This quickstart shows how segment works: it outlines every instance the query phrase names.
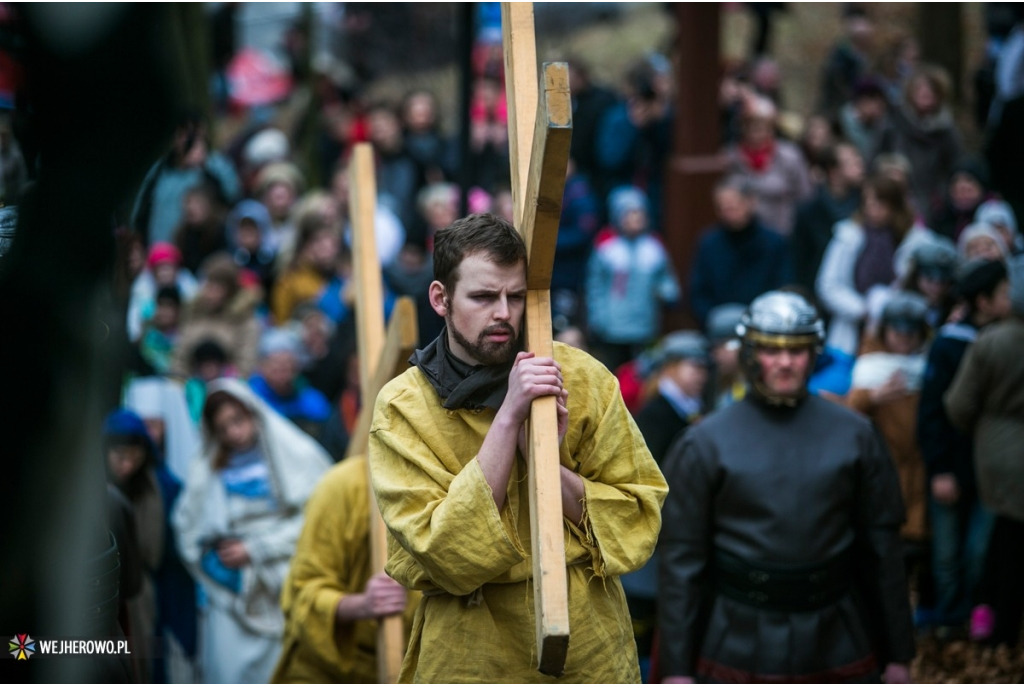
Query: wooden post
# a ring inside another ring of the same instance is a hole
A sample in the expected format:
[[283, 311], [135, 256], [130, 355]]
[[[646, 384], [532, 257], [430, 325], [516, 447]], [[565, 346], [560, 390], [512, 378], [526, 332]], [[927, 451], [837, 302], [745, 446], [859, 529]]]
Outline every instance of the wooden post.
[[[366, 453], [374, 403], [381, 389], [388, 381], [407, 367], [407, 360], [414, 350], [418, 336], [414, 302], [405, 296], [397, 301], [387, 333], [384, 328], [382, 283], [375, 241], [374, 223], [376, 188], [372, 151], [369, 144], [363, 143], [356, 146], [350, 168], [352, 242], [357, 304], [356, 308], [361, 391], [361, 407], [356, 429], [350, 440], [347, 456]], [[381, 619], [377, 644], [379, 682], [396, 684], [405, 652], [403, 622], [401, 615]], [[372, 492], [369, 498], [371, 565], [374, 574], [384, 571], [387, 559], [387, 540], [386, 529]]]
[[[542, 91], [538, 85], [533, 10], [532, 3], [502, 3], [502, 12], [513, 207], [513, 213], [528, 250], [525, 332], [526, 349], [540, 356], [553, 357], [550, 285], [571, 137], [571, 111], [567, 64], [545, 64]], [[531, 534], [538, 670], [555, 677], [563, 673], [569, 639], [569, 622], [557, 426], [556, 398], [547, 397], [534, 400], [528, 422], [528, 451]]]

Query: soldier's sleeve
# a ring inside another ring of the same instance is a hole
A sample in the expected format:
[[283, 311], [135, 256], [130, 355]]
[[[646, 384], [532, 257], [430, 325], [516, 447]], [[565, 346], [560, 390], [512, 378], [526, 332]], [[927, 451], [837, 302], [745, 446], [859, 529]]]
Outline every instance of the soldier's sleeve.
[[867, 429], [862, 442], [862, 457], [859, 464], [856, 519], [858, 571], [878, 660], [881, 666], [890, 663], [909, 663], [916, 652], [900, 528], [906, 518], [896, 469], [877, 431]]
[[664, 467], [670, 490], [663, 511], [664, 522], [660, 544], [659, 620], [661, 630], [660, 647], [661, 673], [665, 676], [694, 676], [699, 633], [698, 618], [701, 606], [708, 594], [707, 568], [711, 552], [711, 517], [718, 470], [714, 463], [712, 446], [703, 438], [702, 431], [695, 429], [686, 432], [667, 452]]

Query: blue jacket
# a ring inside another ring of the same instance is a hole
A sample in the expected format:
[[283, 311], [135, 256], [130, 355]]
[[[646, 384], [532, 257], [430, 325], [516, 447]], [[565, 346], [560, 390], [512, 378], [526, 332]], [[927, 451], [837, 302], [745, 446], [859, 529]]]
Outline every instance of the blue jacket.
[[748, 227], [737, 233], [715, 224], [700, 240], [691, 275], [691, 288], [690, 299], [692, 311], [703, 328], [709, 311], [718, 305], [730, 303], [748, 304], [760, 294], [790, 284], [793, 279], [791, 255], [787, 241], [755, 218]]
[[586, 291], [589, 324], [591, 332], [608, 342], [624, 344], [648, 344], [660, 335], [662, 303], [676, 303], [680, 297], [680, 288], [667, 252], [658, 239], [646, 233], [632, 239], [617, 235], [599, 244], [595, 249], [588, 264]]
[[320, 391], [310, 387], [296, 387], [294, 394], [289, 397], [283, 397], [277, 394], [260, 375], [253, 375], [250, 379], [249, 384], [253, 391], [265, 401], [281, 415], [295, 422], [302, 421], [317, 423], [324, 423], [329, 417], [331, 410], [331, 406], [328, 400]]

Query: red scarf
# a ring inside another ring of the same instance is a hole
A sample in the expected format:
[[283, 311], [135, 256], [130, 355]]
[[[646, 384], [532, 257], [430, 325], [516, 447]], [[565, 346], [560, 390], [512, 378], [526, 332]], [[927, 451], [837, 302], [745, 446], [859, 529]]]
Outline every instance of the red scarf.
[[752, 149], [742, 144], [740, 146], [740, 151], [743, 157], [752, 170], [758, 173], [764, 172], [768, 167], [774, 155], [775, 145], [774, 141], [769, 141], [762, 149]]

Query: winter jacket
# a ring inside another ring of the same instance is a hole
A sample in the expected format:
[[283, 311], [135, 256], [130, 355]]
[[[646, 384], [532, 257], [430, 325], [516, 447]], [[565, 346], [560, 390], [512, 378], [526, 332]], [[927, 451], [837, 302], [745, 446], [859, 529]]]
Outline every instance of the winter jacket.
[[1024, 380], [1024, 357], [1019, 353], [1024, 347], [1024, 320], [1018, 315], [985, 329], [968, 351], [950, 389], [945, 396], [945, 406], [951, 422], [959, 429], [974, 433], [975, 458], [979, 493], [984, 504], [1001, 516], [1024, 522]]
[[676, 303], [680, 297], [680, 289], [668, 254], [661, 242], [649, 233], [631, 239], [617, 235], [599, 244], [595, 249], [588, 264], [586, 291], [589, 324], [591, 332], [608, 342], [624, 344], [645, 344], [654, 340], [661, 331], [661, 303]]
[[819, 267], [829, 242], [832, 238], [835, 225], [841, 220], [849, 218], [857, 209], [860, 203], [860, 191], [852, 190], [843, 198], [835, 198], [826, 185], [818, 186], [816, 194], [798, 207], [791, 239], [795, 282], [809, 291], [813, 292]]
[[690, 300], [692, 311], [702, 327], [709, 312], [716, 306], [728, 303], [748, 304], [760, 294], [792, 283], [792, 273], [790, 249], [786, 240], [764, 226], [761, 221], [755, 219], [749, 226], [737, 232], [731, 231], [720, 225], [713, 225], [699, 241], [696, 257], [692, 267]]

